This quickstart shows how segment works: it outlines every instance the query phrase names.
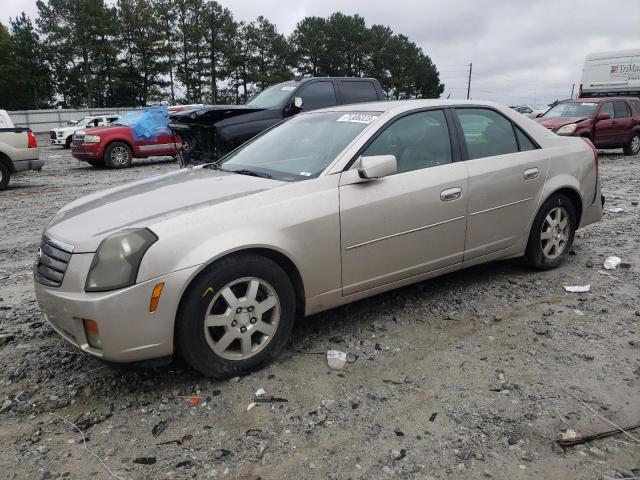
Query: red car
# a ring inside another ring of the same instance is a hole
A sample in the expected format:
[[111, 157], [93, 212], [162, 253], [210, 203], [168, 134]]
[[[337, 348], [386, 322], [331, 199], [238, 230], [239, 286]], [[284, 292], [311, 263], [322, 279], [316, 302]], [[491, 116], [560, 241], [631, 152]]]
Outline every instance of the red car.
[[640, 99], [624, 97], [609, 97], [607, 98], [590, 98], [567, 100], [559, 103], [550, 109], [536, 120], [541, 124], [559, 135], [577, 136], [589, 138], [598, 148], [623, 148], [625, 155], [637, 155], [640, 151]]
[[[134, 111], [124, 115], [121, 119], [107, 126], [86, 129], [75, 132], [71, 146], [73, 156], [94, 166], [106, 166], [110, 168], [124, 168], [130, 166], [133, 158], [144, 158], [152, 156], [174, 156], [181, 150], [181, 139], [173, 134], [168, 128], [168, 122], [156, 122], [153, 135], [146, 136], [137, 135], [135, 115], [141, 115], [141, 111]], [[173, 113], [195, 107], [191, 105], [168, 107], [168, 113]], [[128, 123], [128, 116], [134, 118]]]

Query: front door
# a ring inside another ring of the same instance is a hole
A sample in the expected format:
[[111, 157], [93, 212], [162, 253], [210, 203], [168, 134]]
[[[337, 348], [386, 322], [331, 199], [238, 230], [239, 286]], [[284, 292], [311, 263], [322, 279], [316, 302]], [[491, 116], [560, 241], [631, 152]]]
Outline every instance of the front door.
[[528, 233], [527, 227], [538, 207], [547, 173], [549, 160], [543, 157], [535, 144], [522, 130], [501, 114], [488, 108], [457, 108], [456, 113], [463, 131], [468, 158], [465, 162], [469, 175], [469, 208], [464, 260], [468, 261], [510, 247]]
[[390, 154], [397, 158], [398, 173], [375, 181], [360, 182], [352, 170], [342, 174], [340, 190], [340, 210], [343, 294], [347, 295], [461, 263], [464, 249], [468, 188], [467, 170], [463, 162], [454, 162], [448, 124], [443, 110], [426, 110], [400, 117], [387, 126], [363, 151], [362, 156]]
[[608, 114], [611, 118], [603, 120], [595, 120], [596, 123], [594, 129], [594, 144], [599, 146], [608, 144], [614, 142], [615, 121], [614, 118], [615, 114], [614, 109], [613, 102], [604, 102], [600, 107], [598, 114]]

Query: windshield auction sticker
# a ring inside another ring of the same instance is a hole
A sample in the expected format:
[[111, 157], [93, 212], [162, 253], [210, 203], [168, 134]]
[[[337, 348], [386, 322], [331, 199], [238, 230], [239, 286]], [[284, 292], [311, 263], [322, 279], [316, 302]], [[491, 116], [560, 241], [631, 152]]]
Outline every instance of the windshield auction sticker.
[[365, 114], [345, 114], [337, 119], [338, 122], [345, 122], [360, 123], [369, 124], [379, 117], [375, 115]]

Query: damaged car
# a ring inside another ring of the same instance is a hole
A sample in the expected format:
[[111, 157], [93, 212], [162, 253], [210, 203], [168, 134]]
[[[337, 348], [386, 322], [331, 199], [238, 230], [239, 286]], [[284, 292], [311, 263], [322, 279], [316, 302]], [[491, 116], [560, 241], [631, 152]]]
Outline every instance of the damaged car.
[[378, 81], [372, 78], [355, 78], [314, 77], [285, 82], [269, 87], [242, 105], [218, 105], [176, 113], [170, 116], [170, 127], [183, 141], [183, 163], [188, 164], [200, 164], [217, 160], [251, 138], [277, 123], [298, 113], [340, 105], [384, 100], [384, 94]]
[[221, 378], [246, 374], [270, 361], [287, 342], [296, 319], [429, 278], [494, 260], [524, 257], [532, 267], [544, 270], [560, 266], [570, 252], [576, 230], [601, 220], [602, 210], [597, 151], [583, 138], [560, 136], [509, 108], [492, 102], [443, 100], [410, 100], [339, 106], [300, 114], [258, 135], [216, 163], [184, 169], [84, 196], [62, 208], [45, 227], [34, 269], [36, 298], [51, 327], [72, 344], [95, 357], [115, 362], [132, 362], [181, 355], [192, 367], [206, 375]]

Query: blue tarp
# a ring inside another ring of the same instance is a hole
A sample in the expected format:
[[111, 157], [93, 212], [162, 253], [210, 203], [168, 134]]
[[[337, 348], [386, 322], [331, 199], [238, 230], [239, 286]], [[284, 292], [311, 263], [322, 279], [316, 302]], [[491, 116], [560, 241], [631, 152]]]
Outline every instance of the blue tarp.
[[171, 131], [168, 127], [169, 120], [168, 115], [168, 108], [164, 106], [153, 107], [143, 110], [138, 110], [127, 112], [118, 120], [113, 124], [129, 126], [132, 128], [133, 139], [136, 141], [151, 141], [156, 140], [159, 135], [164, 134], [171, 135]]

